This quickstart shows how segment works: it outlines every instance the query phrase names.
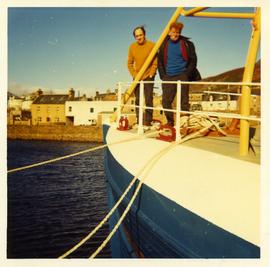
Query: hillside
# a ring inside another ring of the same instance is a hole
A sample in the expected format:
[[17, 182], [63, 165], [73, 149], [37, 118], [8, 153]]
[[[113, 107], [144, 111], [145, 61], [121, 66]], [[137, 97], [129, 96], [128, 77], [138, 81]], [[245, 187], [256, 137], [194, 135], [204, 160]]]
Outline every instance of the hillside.
[[[240, 68], [239, 68], [228, 71], [221, 74], [203, 79], [201, 81], [223, 82], [241, 82], [243, 77], [244, 67]], [[193, 85], [191, 86], [190, 87], [190, 92], [194, 93], [203, 91], [204, 90], [212, 90], [217, 91], [222, 89], [222, 91], [228, 87], [226, 86], [213, 86], [209, 87], [209, 85], [202, 86], [198, 85]], [[261, 78], [260, 79], [261, 73], [261, 68], [260, 59], [255, 65], [254, 73], [253, 78], [253, 82], [260, 82]], [[240, 88], [236, 86], [232, 86], [226, 91], [231, 92], [236, 92]], [[260, 94], [260, 90], [259, 88], [255, 88], [251, 90], [253, 94]]]

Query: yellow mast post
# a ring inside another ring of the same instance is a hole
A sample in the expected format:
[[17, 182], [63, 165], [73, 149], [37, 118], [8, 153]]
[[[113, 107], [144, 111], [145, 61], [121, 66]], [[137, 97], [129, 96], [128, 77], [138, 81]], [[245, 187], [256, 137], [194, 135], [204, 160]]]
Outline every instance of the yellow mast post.
[[[257, 7], [254, 20], [252, 22], [253, 26], [253, 30], [251, 36], [247, 57], [243, 77], [243, 82], [249, 83], [253, 81], [252, 80], [256, 59], [258, 49], [260, 40], [261, 24], [261, 9]], [[249, 120], [240, 119], [240, 156], [244, 156], [248, 154], [249, 146]], [[240, 112], [242, 116], [250, 116], [250, 104], [251, 90], [249, 86], [242, 86], [242, 93], [240, 105]]]
[[184, 10], [183, 15], [186, 16], [192, 16], [199, 12], [200, 11], [207, 9], [209, 8], [207, 7], [195, 7], [197, 8], [193, 8], [186, 11], [187, 10]]
[[198, 12], [189, 16], [198, 17], [216, 18], [231, 18], [248, 19], [253, 19], [255, 17], [254, 13], [238, 13], [216, 12]]

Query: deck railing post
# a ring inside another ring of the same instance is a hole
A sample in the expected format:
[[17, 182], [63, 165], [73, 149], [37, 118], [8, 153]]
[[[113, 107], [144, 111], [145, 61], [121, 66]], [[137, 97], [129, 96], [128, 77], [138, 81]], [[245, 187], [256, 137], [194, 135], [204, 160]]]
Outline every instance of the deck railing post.
[[180, 125], [180, 118], [181, 102], [181, 90], [182, 90], [181, 86], [181, 82], [179, 81], [177, 81], [177, 85], [176, 100], [176, 142], [179, 142], [181, 140]]
[[118, 99], [117, 114], [117, 123], [118, 125], [121, 116], [122, 104], [122, 83], [120, 82], [118, 82]]
[[138, 120], [139, 118], [138, 125], [138, 134], [142, 134], [144, 133], [143, 128], [143, 110], [144, 94], [144, 85], [143, 81], [140, 81], [139, 96], [139, 116]]

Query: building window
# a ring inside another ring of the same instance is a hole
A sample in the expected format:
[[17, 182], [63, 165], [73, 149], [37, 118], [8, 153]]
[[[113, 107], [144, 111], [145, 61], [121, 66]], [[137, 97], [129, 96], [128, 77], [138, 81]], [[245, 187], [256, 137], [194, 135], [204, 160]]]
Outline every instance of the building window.
[[160, 115], [164, 114], [163, 113], [163, 110], [160, 110]]
[[57, 106], [56, 109], [56, 111], [59, 111], [59, 106]]
[[114, 113], [117, 109], [115, 106], [113, 109]]
[[94, 108], [90, 108], [90, 113], [94, 113]]
[[42, 121], [42, 118], [40, 117], [37, 118], [39, 123], [40, 122]]
[[71, 112], [72, 111], [72, 107], [70, 106], [69, 105], [68, 111]]
[[55, 121], [55, 122], [59, 122], [60, 121], [58, 116], [57, 118], [56, 116]]
[[134, 100], [131, 100], [131, 105], [135, 104], [134, 103]]
[[41, 111], [40, 110], [40, 106], [37, 106], [37, 112]]
[[50, 122], [50, 117], [47, 117], [46, 120], [48, 122]]

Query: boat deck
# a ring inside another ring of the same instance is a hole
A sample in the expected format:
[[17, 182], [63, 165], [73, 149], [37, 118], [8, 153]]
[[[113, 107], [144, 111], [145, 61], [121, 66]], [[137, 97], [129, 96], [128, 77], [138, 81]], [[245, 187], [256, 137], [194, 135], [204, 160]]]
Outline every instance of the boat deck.
[[250, 148], [249, 150], [249, 154], [246, 156], [240, 156], [239, 153], [239, 137], [237, 136], [226, 136], [222, 137], [201, 137], [192, 139], [184, 143], [182, 145], [195, 147], [201, 149], [206, 150], [235, 158], [251, 162], [260, 164], [260, 146], [258, 145], [253, 145], [254, 151]]
[[[260, 164], [260, 144], [256, 142], [251, 142], [251, 146], [253, 146], [249, 148], [249, 154], [245, 156], [239, 156], [239, 136], [235, 135], [228, 135], [226, 136], [216, 137], [206, 136], [202, 137], [202, 136], [194, 138], [182, 143], [181, 145], [192, 147], [196, 147], [196, 148], [209, 151], [241, 160], [249, 161], [250, 162]], [[156, 132], [153, 130], [149, 130], [144, 133], [144, 136], [155, 139], [159, 134], [154, 134]], [[137, 130], [133, 129], [126, 131], [135, 135], [137, 134]], [[151, 131], [154, 135], [151, 136]], [[150, 137], [146, 136], [150, 134]]]
[[[142, 173], [139, 178], [146, 176], [145, 184], [157, 192], [201, 217], [230, 232], [254, 244], [259, 245], [259, 226], [260, 222], [259, 218], [260, 188], [260, 159], [259, 146], [255, 147], [256, 155], [251, 151], [247, 157], [239, 157], [239, 146], [237, 137], [228, 136], [226, 137], [204, 137], [191, 139], [181, 144], [174, 146], [160, 157], [146, 174]], [[110, 127], [106, 139], [110, 152], [116, 161], [133, 176], [137, 175], [148, 163], [150, 159], [172, 144], [171, 143], [155, 139], [155, 132], [147, 131], [145, 135], [138, 136], [134, 130], [120, 132], [114, 127]], [[124, 141], [115, 145], [113, 144], [120, 141]], [[152, 134], [152, 138], [148, 136]], [[130, 138], [134, 138], [131, 142]]]

